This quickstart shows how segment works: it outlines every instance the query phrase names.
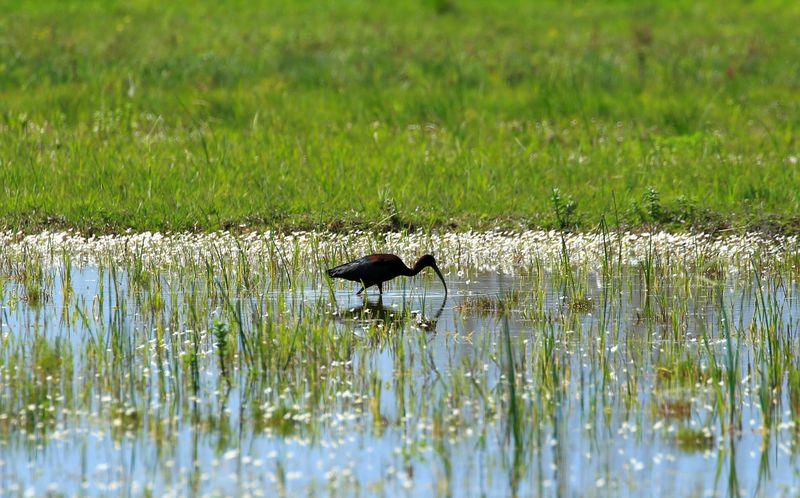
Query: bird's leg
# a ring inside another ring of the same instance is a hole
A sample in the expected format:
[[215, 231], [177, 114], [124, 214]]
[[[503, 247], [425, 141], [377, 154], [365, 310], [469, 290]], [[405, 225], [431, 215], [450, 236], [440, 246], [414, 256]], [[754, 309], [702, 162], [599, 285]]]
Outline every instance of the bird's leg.
[[[360, 290], [358, 291], [356, 295], [360, 296], [365, 291], [367, 286], [363, 280], [360, 280], [360, 282], [362, 286]], [[366, 297], [366, 294], [365, 295]]]
[[382, 295], [383, 291], [382, 286], [382, 282], [379, 282], [377, 285], [379, 290], [379, 294]]

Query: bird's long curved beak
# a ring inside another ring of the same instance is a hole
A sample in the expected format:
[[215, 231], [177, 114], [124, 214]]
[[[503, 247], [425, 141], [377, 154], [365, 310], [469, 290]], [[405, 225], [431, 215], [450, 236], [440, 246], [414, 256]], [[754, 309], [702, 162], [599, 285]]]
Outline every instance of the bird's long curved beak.
[[432, 267], [442, 282], [446, 296], [448, 292], [444, 277], [443, 276], [437, 265], [433, 264]]

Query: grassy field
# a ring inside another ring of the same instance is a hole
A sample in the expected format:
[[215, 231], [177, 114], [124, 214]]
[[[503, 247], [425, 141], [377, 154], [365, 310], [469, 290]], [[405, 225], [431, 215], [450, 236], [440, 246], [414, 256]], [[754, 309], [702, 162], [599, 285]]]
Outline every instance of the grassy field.
[[86, 230], [210, 230], [241, 225], [332, 228], [401, 226], [474, 228], [572, 225], [591, 228], [605, 215], [611, 223], [773, 229], [795, 232], [800, 224], [800, 152], [795, 136], [800, 124], [800, 4], [793, 2], [733, 2], [722, 8], [714, 2], [613, 2], [607, 5], [555, 2], [437, 0], [402, 3], [333, 0], [324, 2], [155, 2], [45, 2], [1, 2], [0, 31], [0, 226], [30, 230], [48, 226], [73, 226]]

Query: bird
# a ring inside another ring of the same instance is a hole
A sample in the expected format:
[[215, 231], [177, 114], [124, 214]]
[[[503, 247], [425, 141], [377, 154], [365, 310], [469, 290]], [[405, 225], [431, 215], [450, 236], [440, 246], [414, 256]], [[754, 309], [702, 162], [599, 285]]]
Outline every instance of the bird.
[[376, 284], [381, 295], [383, 291], [382, 286], [384, 282], [391, 280], [399, 276], [414, 276], [427, 267], [431, 267], [441, 280], [447, 296], [447, 289], [444, 278], [436, 263], [434, 256], [427, 254], [419, 258], [413, 268], [408, 268], [398, 256], [391, 254], [371, 254], [327, 270], [327, 274], [333, 278], [340, 278], [361, 283], [363, 287], [357, 292], [358, 296], [367, 288]]

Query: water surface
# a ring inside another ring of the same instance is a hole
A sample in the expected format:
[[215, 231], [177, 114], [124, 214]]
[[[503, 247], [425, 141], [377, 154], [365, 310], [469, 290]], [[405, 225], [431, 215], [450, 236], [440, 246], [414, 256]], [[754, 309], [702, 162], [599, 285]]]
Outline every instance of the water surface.
[[447, 274], [448, 297], [432, 276], [396, 281], [381, 298], [372, 290], [365, 300], [354, 295], [357, 286], [335, 285], [307, 276], [277, 281], [275, 276], [247, 282], [245, 272], [174, 268], [156, 273], [100, 266], [63, 267], [44, 268], [34, 279], [7, 270], [0, 289], [0, 496], [76, 495], [429, 496], [606, 496], [651, 494], [669, 496], [796, 495], [798, 389], [796, 284], [787, 275], [721, 271], [697, 278], [665, 270], [649, 278], [645, 267], [621, 267], [616, 271], [527, 271], [509, 275], [466, 268]]

